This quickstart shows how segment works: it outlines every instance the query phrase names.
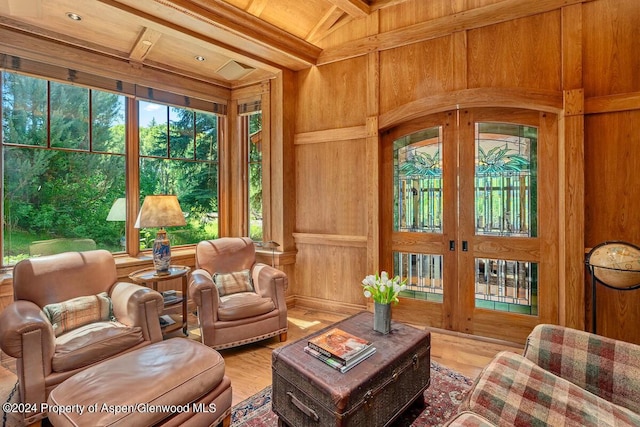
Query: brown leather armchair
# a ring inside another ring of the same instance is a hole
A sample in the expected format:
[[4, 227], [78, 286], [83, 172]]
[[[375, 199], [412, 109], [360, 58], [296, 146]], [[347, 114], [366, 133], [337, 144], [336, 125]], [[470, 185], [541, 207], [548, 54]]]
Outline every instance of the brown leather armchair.
[[48, 395], [55, 387], [74, 374], [102, 361], [162, 340], [159, 315], [163, 307], [163, 298], [158, 292], [138, 285], [118, 281], [113, 255], [104, 249], [82, 252], [70, 252], [24, 260], [17, 263], [13, 271], [14, 301], [0, 313], [0, 346], [4, 352], [16, 359], [16, 363], [21, 402], [31, 404], [35, 410], [24, 414], [25, 422], [29, 424], [46, 417], [42, 404], [47, 402]]
[[227, 237], [200, 242], [196, 247], [196, 269], [192, 272], [189, 285], [189, 295], [197, 306], [202, 343], [215, 349], [222, 349], [257, 341], [275, 336], [279, 336], [281, 342], [287, 339], [287, 309], [285, 299], [285, 291], [288, 285], [288, 279], [285, 273], [266, 264], [256, 263], [255, 247], [252, 239], [237, 237]]

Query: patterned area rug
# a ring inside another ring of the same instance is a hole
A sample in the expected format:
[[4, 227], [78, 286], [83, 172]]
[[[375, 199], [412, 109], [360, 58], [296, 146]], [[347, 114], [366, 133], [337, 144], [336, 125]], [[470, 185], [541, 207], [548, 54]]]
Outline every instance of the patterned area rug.
[[[424, 393], [425, 404], [424, 408], [411, 407], [398, 419], [394, 422], [393, 427], [417, 427], [440, 426], [445, 422], [455, 413], [465, 394], [472, 384], [473, 380], [457, 372], [431, 361], [431, 383], [429, 387]], [[277, 427], [277, 417], [271, 410], [271, 387], [267, 387], [260, 392], [233, 407], [231, 427]]]
[[[431, 366], [431, 386], [424, 392], [425, 408], [411, 407], [392, 425], [396, 427], [417, 427], [440, 426], [454, 414], [464, 395], [472, 384], [472, 379], [432, 361]], [[231, 427], [277, 427], [277, 417], [271, 410], [271, 386], [233, 407]], [[2, 411], [2, 418], [1, 427], [22, 427], [24, 423], [14, 414], [7, 414]], [[7, 390], [0, 390], [0, 398], [3, 402], [19, 402], [17, 386], [13, 386]], [[42, 426], [50, 426], [47, 422]]]

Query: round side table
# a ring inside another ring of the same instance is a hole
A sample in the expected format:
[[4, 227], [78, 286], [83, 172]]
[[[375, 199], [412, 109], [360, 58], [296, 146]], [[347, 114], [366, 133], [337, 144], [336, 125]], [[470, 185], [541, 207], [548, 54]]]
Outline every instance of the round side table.
[[[191, 270], [189, 266], [171, 265], [168, 270], [168, 274], [157, 275], [155, 268], [147, 268], [135, 271], [129, 274], [129, 278], [135, 283], [149, 287], [156, 291], [158, 290], [158, 282], [182, 278], [182, 287], [181, 296], [172, 302], [165, 303], [165, 311], [178, 303], [182, 303], [182, 329], [184, 335], [188, 335], [187, 326], [187, 288], [188, 274]], [[172, 330], [169, 325], [164, 328], [165, 332], [171, 332]]]

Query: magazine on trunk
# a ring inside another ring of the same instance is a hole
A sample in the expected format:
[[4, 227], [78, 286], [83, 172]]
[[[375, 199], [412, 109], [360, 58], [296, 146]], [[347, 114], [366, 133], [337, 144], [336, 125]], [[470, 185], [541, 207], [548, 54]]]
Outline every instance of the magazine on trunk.
[[364, 352], [371, 348], [372, 343], [338, 328], [333, 328], [309, 339], [307, 346], [312, 349], [345, 365], [352, 359], [357, 357]]
[[367, 351], [362, 352], [356, 357], [350, 359], [348, 363], [345, 365], [331, 357], [325, 355], [312, 349], [308, 345], [303, 348], [305, 352], [320, 360], [334, 369], [338, 370], [342, 373], [346, 372], [358, 364], [372, 355], [376, 352], [376, 348], [372, 346], [368, 347]]

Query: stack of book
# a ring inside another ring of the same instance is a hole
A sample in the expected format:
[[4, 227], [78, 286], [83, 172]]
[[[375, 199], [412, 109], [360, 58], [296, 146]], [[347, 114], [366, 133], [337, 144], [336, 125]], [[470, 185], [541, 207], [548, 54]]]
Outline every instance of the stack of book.
[[175, 290], [170, 290], [162, 292], [164, 303], [165, 305], [169, 305], [174, 304], [181, 301], [181, 297], [178, 296]]
[[304, 351], [343, 373], [348, 371], [359, 363], [375, 353], [376, 349], [371, 342], [344, 331], [338, 328], [333, 328], [325, 332], [309, 339]]

